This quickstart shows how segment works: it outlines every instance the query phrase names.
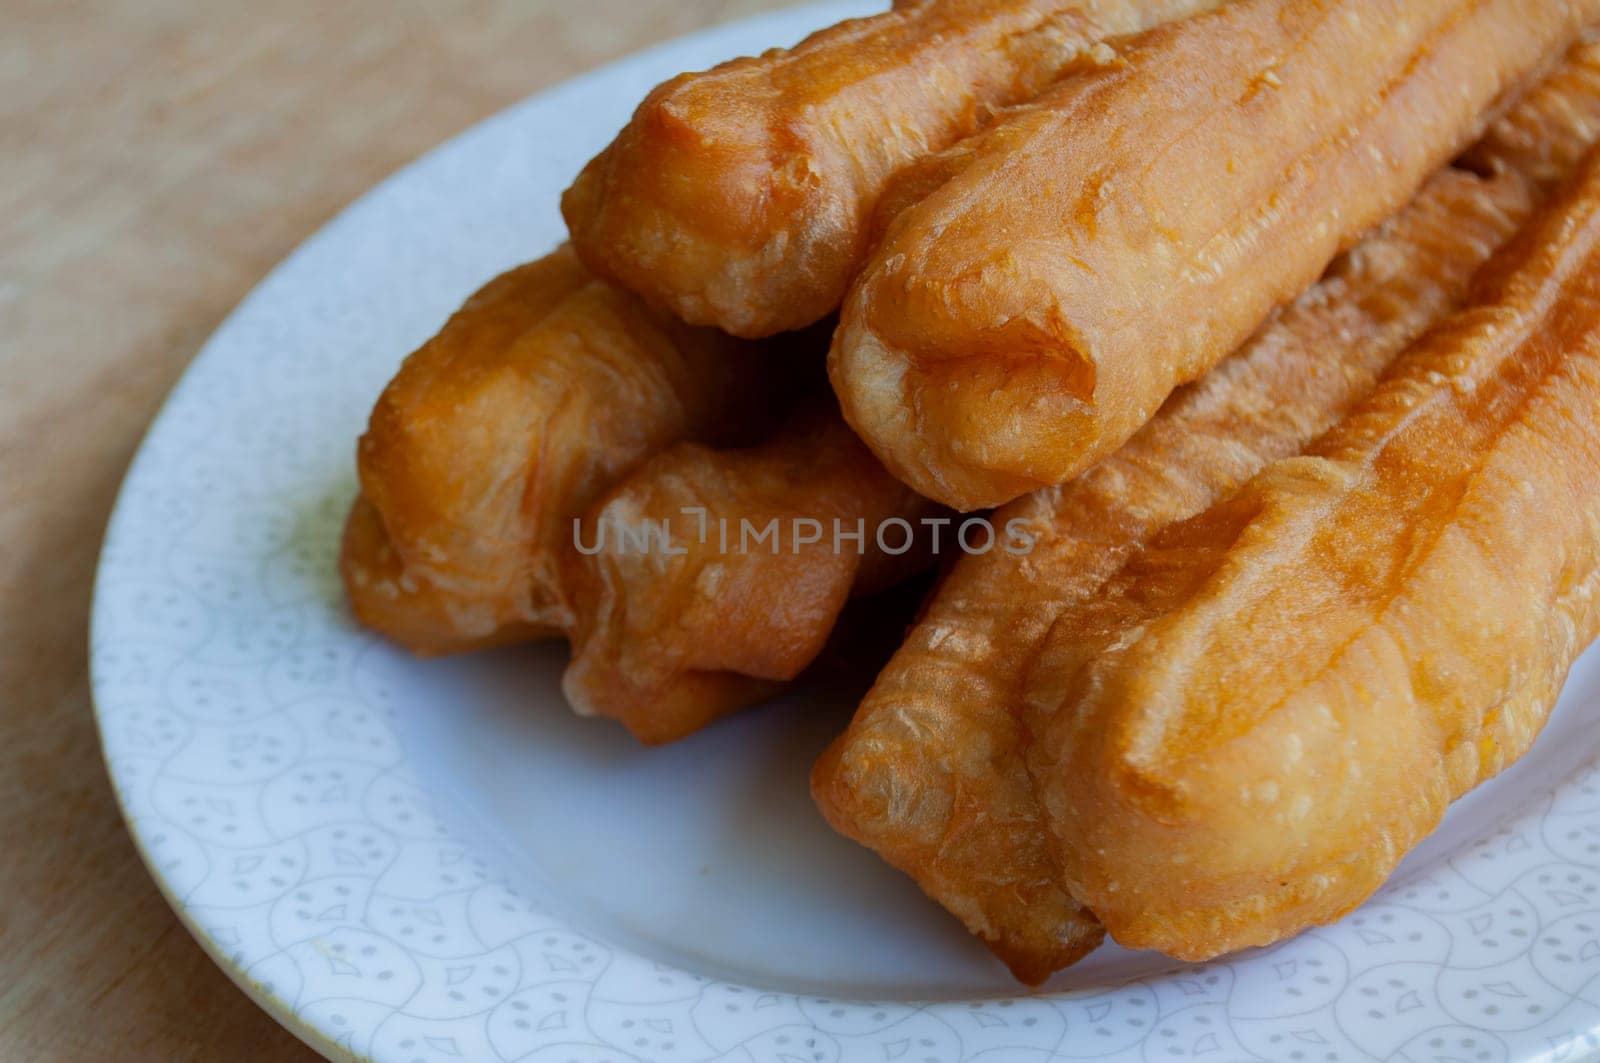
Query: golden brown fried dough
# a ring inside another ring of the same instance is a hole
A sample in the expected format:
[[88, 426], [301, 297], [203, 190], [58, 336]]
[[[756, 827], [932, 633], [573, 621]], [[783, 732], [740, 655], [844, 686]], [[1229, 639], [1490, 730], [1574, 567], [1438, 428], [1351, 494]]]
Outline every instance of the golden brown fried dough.
[[[913, 524], [934, 509], [887, 473], [844, 423], [830, 403], [808, 411], [754, 449], [720, 452], [685, 442], [660, 453], [608, 492], [589, 513], [567, 577], [577, 620], [572, 635], [574, 652], [562, 686], [576, 711], [620, 719], [639, 740], [654, 744], [680, 739], [720, 716], [760, 700], [807, 667], [821, 650], [847, 600], [911, 576], [931, 559], [924, 551], [880, 550], [875, 529], [893, 517]], [[901, 550], [903, 536], [896, 527], [885, 536], [887, 550]]]
[[1584, 21], [1600, 15], [1596, 0], [1238, 0], [1210, 12], [1160, 27], [1120, 45], [1117, 59], [1077, 76], [997, 120], [959, 153], [957, 172], [891, 224], [847, 296], [829, 367], [846, 417], [891, 470], [925, 495], [961, 510], [999, 504], [1031, 490], [1064, 482], [1121, 445], [1180, 383], [1194, 379], [1243, 342], [1273, 310], [1309, 287], [1337, 252], [1407, 201], [1430, 173], [1470, 142], [1499, 99], [1573, 39]]
[[1277, 940], [1351, 910], [1384, 882], [1404, 854], [1435, 827], [1449, 802], [1515, 760], [1536, 737], [1574, 659], [1600, 628], [1600, 157], [1591, 152], [1574, 184], [1475, 279], [1470, 305], [1406, 352], [1367, 400], [1304, 454], [1273, 463], [1229, 499], [1164, 533], [1114, 577], [1094, 606], [1062, 615], [1030, 681], [1030, 770], [1045, 808], [1065, 886], [1095, 911], [1119, 942], [1193, 960]]
[[786, 377], [788, 359], [757, 356], [749, 345], [710, 330], [694, 329], [648, 310], [634, 297], [594, 279], [566, 248], [498, 277], [469, 299], [436, 336], [411, 355], [377, 402], [357, 453], [362, 490], [344, 540], [341, 569], [356, 618], [418, 653], [446, 653], [559, 633], [573, 620], [559, 580], [559, 558], [571, 540], [573, 520], [599, 493], [650, 453], [683, 438], [739, 439], [767, 417], [768, 394]]
[[588, 165], [563, 200], [563, 211], [579, 252], [592, 269], [696, 324], [716, 325], [736, 335], [758, 337], [811, 324], [836, 309], [866, 250], [866, 223], [885, 182], [903, 165], [974, 132], [994, 108], [1027, 100], [1053, 82], [1102, 40], [1211, 7], [1219, 0], [912, 0], [882, 15], [841, 23], [796, 45], [670, 80], [651, 93], [613, 144]]
[[492, 611], [505, 595], [490, 596], [452, 593], [431, 582], [410, 575], [386, 533], [380, 513], [364, 496], [358, 496], [352, 505], [341, 540], [340, 566], [348, 600], [358, 621], [417, 654], [469, 652], [549, 637], [557, 632], [550, 624], [516, 619], [502, 619]]
[[1556, 67], [1516, 99], [1515, 105], [1493, 123], [1482, 138], [1457, 161], [1460, 166], [1485, 174], [1511, 169], [1537, 184], [1547, 193], [1569, 180], [1579, 159], [1600, 139], [1600, 117], [1594, 101], [1600, 100], [1600, 27], [1590, 27]]
[[[1549, 193], [1551, 180], [1568, 176], [1600, 130], [1600, 46], [1584, 45], [1488, 132], [1475, 154], [1487, 180], [1448, 169], [1432, 178], [1414, 202], [1336, 263], [1328, 275], [1208, 376], [1176, 393], [1125, 447], [1074, 482], [1017, 500], [994, 515], [997, 523], [1023, 519], [1037, 545], [1024, 558], [997, 554], [960, 560], [862, 704], [849, 730], [820, 759], [813, 776], [814, 795], [830, 823], [906, 872], [988, 943], [1021, 980], [1033, 983], [1080, 957], [1101, 939], [1098, 924], [1059, 886], [1022, 752], [1026, 736], [1018, 719], [1026, 673], [1050, 624], [1065, 610], [1092, 597], [1103, 581], [1160, 528], [1197, 513], [1277, 457], [1296, 452], [1369, 392], [1377, 374], [1416, 337], [1461, 303], [1471, 275]], [[1530, 139], [1553, 147], [1535, 157], [1507, 145]]]

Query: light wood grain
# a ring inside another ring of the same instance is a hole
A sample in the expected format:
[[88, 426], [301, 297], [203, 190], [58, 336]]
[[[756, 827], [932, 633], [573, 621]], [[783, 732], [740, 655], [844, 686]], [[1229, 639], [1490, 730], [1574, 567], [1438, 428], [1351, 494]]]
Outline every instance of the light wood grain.
[[780, 4], [775, 0], [520, 0], [291, 0], [287, 2], [0, 0], [0, 809], [0, 1059], [237, 1060], [314, 1058], [215, 970], [160, 899], [126, 838], [99, 756], [86, 687], [86, 624], [94, 561], [117, 484], [157, 404], [210, 331], [269, 267], [370, 184], [455, 131], [540, 88], [654, 41]]

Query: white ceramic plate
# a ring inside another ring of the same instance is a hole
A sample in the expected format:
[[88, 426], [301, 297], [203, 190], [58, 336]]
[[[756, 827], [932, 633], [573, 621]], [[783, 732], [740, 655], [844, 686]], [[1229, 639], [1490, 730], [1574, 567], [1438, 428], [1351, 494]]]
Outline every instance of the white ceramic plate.
[[282, 1022], [326, 1055], [402, 1063], [472, 1060], [769, 1060], [802, 1063], [1090, 1058], [1326, 1061], [1377, 1058], [1502, 1063], [1600, 1053], [1600, 775], [1596, 769], [1600, 661], [1583, 661], [1544, 739], [1519, 767], [1462, 802], [1387, 890], [1354, 916], [1274, 949], [1199, 968], [1108, 947], [1037, 994], [1022, 994], [987, 953], [905, 879], [825, 827], [808, 797], [806, 770], [860, 691], [808, 689], [665, 750], [643, 751], [611, 723], [573, 719], [558, 694], [562, 651], [550, 647], [449, 661], [416, 662], [354, 628], [342, 605], [334, 566], [337, 532], [354, 489], [353, 446], [372, 401], [396, 366], [479, 282], [559, 242], [558, 193], [660, 78], [784, 42], [867, 7], [838, 3], [784, 11], [672, 42], [529, 100], [450, 142], [370, 193], [275, 270], [213, 337], [164, 408], [128, 476], [104, 549], [93, 623], [94, 686], [107, 760], [134, 836], [165, 896], [219, 965]]

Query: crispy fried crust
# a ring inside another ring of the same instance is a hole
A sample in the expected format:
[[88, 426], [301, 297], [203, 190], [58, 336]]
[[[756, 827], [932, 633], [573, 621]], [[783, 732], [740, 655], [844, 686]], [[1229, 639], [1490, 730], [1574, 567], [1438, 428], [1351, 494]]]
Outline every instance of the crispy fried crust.
[[563, 210], [579, 252], [591, 268], [688, 320], [754, 338], [813, 323], [836, 309], [866, 249], [865, 224], [884, 183], [904, 164], [974, 132], [994, 108], [1029, 99], [1069, 69], [1095, 42], [1213, 6], [1219, 0], [915, 0], [882, 15], [841, 23], [796, 45], [670, 80], [650, 94], [612, 145], [589, 164], [563, 199]]
[[1499, 98], [1574, 37], [1583, 21], [1600, 15], [1599, 0], [1239, 0], [1210, 12], [1163, 26], [1122, 44], [1117, 59], [1071, 79], [996, 121], [958, 154], [956, 173], [890, 225], [846, 298], [829, 366], [846, 418], [893, 472], [930, 497], [962, 510], [998, 504], [1036, 488], [1062, 483], [1121, 445], [1179, 384], [1196, 378], [1247, 338], [1273, 310], [1308, 288], [1337, 252], [1409, 199], [1427, 175], [1471, 141]]
[[1594, 101], [1600, 100], [1600, 27], [1590, 27], [1561, 63], [1518, 98], [1514, 107], [1496, 120], [1477, 143], [1458, 160], [1461, 166], [1487, 175], [1509, 169], [1536, 183], [1546, 193], [1569, 180], [1578, 161], [1600, 137], [1600, 117]]
[[[933, 508], [888, 474], [841, 420], [831, 402], [802, 414], [757, 448], [721, 452], [685, 442], [660, 453], [609, 491], [586, 516], [579, 548], [568, 557], [568, 582], [574, 606], [573, 655], [562, 685], [576, 711], [619, 719], [642, 741], [653, 744], [679, 739], [721, 715], [751, 705], [803, 671], [820, 652], [848, 598], [911, 576], [930, 559], [924, 553], [886, 554], [878, 549], [874, 528], [893, 517], [914, 522]], [[834, 541], [834, 520], [849, 534], [864, 528], [864, 539]], [[899, 550], [900, 538], [889, 537], [888, 549]]]
[[1590, 154], [1573, 185], [1475, 279], [1470, 305], [1408, 351], [1369, 398], [1303, 455], [1275, 462], [1229, 499], [1164, 533], [1116, 575], [1094, 605], [1058, 619], [1030, 683], [1030, 770], [1039, 788], [1066, 887], [1095, 911], [1119, 942], [1194, 960], [1274, 941], [1347, 912], [1373, 892], [1459, 795], [1515, 760], [1535, 738], [1575, 656], [1600, 632], [1600, 492], [1593, 473], [1600, 464], [1600, 156]]
[[363, 496], [357, 496], [350, 509], [341, 540], [340, 567], [350, 605], [358, 621], [415, 653], [427, 655], [473, 651], [552, 637], [560, 632], [552, 624], [510, 617], [495, 610], [507, 596], [451, 592], [430, 581], [411, 576], [386, 533], [380, 512]]
[[436, 336], [411, 355], [379, 398], [357, 452], [362, 495], [352, 511], [341, 555], [341, 571], [356, 618], [418, 653], [446, 653], [559, 633], [573, 620], [559, 581], [559, 559], [571, 538], [571, 522], [595, 496], [647, 455], [681, 438], [739, 438], [765, 418], [766, 396], [786, 377], [788, 359], [757, 357], [748, 344], [650, 312], [635, 298], [593, 278], [565, 246], [548, 257], [505, 273], [470, 298]]
[[[1432, 178], [1415, 201], [1337, 262], [1322, 281], [1204, 379], [1179, 391], [1124, 448], [1072, 483], [1022, 498], [996, 513], [995, 521], [1025, 520], [1037, 546], [1023, 559], [1000, 554], [964, 559], [954, 567], [859, 709], [850, 729], [823, 755], [813, 774], [813, 793], [829, 822], [905, 871], [989, 944], [1021, 980], [1032, 983], [1082, 956], [1100, 940], [1099, 925], [1058, 886], [1022, 751], [1026, 737], [1018, 719], [1026, 673], [1050, 624], [1066, 609], [1090, 599], [1108, 576], [1160, 528], [1200, 511], [1277, 457], [1295, 453], [1369, 392], [1378, 373], [1423, 331], [1461, 303], [1471, 275], [1565, 175], [1600, 131], [1600, 46], [1576, 47], [1566, 63], [1490, 130], [1473, 154], [1486, 179], [1449, 169]], [[1517, 145], [1536, 141], [1551, 147], [1534, 155]]]

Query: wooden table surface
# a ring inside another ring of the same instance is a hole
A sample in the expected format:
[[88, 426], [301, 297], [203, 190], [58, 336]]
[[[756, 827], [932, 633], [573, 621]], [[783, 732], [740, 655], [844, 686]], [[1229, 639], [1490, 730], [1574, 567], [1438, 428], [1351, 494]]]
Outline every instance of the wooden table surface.
[[779, 0], [375, 0], [251, 2], [240, 0], [0, 0], [0, 809], [0, 1060], [307, 1060], [315, 1057], [230, 984], [180, 926], [149, 880], [124, 831], [99, 755], [86, 682], [86, 630], [93, 568], [115, 490], [156, 406], [209, 333], [270, 267], [365, 188], [441, 139], [531, 92], [655, 41], [780, 4]]

